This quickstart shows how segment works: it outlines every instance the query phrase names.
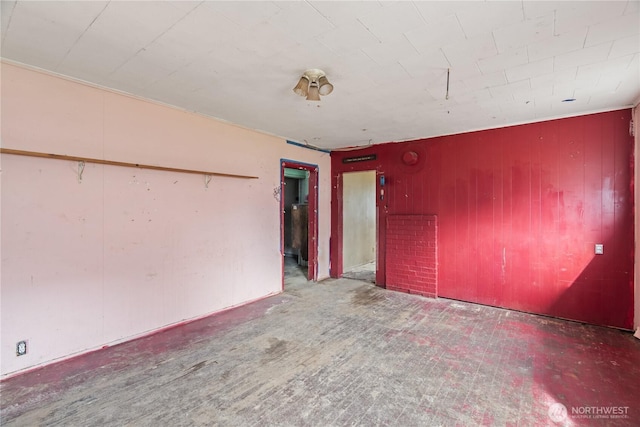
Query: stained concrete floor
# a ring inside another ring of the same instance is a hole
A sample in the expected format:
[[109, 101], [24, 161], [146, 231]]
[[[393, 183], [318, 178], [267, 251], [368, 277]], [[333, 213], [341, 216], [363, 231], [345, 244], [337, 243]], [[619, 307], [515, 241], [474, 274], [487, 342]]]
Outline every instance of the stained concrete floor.
[[[2, 424], [8, 426], [262, 426], [266, 425], [301, 426], [386, 425], [390, 426], [509, 425], [533, 426], [544, 425], [640, 425], [640, 342], [629, 333], [444, 299], [432, 299], [384, 290], [356, 280], [338, 279], [315, 284], [304, 281], [289, 285], [282, 294], [144, 338], [59, 363], [3, 381], [0, 386]], [[584, 413], [586, 407], [625, 408], [624, 418], [588, 418]], [[557, 424], [549, 417], [549, 407], [557, 402], [565, 405], [567, 416], [554, 405]]]

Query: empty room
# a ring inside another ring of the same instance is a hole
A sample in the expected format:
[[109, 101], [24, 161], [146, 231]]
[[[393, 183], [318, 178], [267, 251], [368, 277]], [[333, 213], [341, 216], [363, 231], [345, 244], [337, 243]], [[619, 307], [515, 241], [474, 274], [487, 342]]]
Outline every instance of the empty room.
[[640, 109], [640, 1], [39, 1], [1, 0], [0, 123], [0, 424], [10, 426], [253, 426], [392, 426], [619, 426], [640, 426], [640, 310], [637, 185]]

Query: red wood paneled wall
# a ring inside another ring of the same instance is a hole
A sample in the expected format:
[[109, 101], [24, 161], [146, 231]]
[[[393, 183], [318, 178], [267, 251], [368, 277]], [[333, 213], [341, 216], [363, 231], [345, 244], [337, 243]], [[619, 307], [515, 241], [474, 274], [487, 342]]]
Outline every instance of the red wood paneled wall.
[[[348, 171], [373, 170], [385, 177], [384, 198], [378, 197], [378, 285], [385, 286], [386, 219], [390, 215], [438, 215], [438, 296], [629, 329], [633, 327], [633, 226], [633, 140], [629, 132], [631, 109], [610, 112], [408, 142], [383, 144], [353, 151], [332, 152], [332, 212], [331, 273], [334, 278], [342, 275], [341, 174]], [[346, 162], [342, 159], [375, 154], [375, 160]], [[604, 255], [594, 255], [595, 243], [604, 243]]]
[[433, 215], [387, 215], [385, 256], [386, 260], [386, 288], [393, 290], [432, 297], [437, 297], [437, 217]]

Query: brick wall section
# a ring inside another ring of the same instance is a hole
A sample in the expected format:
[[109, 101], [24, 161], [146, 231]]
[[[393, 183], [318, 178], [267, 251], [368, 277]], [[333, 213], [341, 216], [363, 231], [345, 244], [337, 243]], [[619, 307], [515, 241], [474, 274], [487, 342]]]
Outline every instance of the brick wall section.
[[386, 242], [386, 288], [392, 290], [432, 297], [437, 297], [437, 217], [433, 215], [389, 215], [387, 219]]

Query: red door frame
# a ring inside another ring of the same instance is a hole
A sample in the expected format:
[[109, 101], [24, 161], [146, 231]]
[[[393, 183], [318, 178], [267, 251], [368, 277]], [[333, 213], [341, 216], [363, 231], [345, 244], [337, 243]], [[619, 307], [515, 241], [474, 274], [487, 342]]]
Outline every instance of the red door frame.
[[385, 287], [386, 283], [385, 276], [386, 272], [385, 265], [385, 251], [381, 249], [385, 247], [385, 228], [387, 212], [386, 201], [382, 192], [381, 178], [385, 174], [378, 168], [365, 168], [359, 169], [351, 168], [348, 170], [340, 171], [332, 176], [332, 200], [336, 202], [332, 205], [332, 238], [330, 244], [331, 255], [330, 272], [330, 276], [334, 278], [342, 277], [343, 269], [343, 174], [350, 172], [376, 171], [376, 286]]
[[308, 218], [308, 275], [307, 279], [313, 281], [317, 281], [318, 259], [318, 182], [319, 169], [317, 165], [286, 159], [281, 159], [281, 172], [280, 183], [281, 187], [280, 208], [280, 247], [281, 255], [283, 288], [284, 290], [284, 258], [285, 254], [284, 249], [284, 200], [282, 188], [285, 184], [285, 168], [304, 170], [309, 172]]

